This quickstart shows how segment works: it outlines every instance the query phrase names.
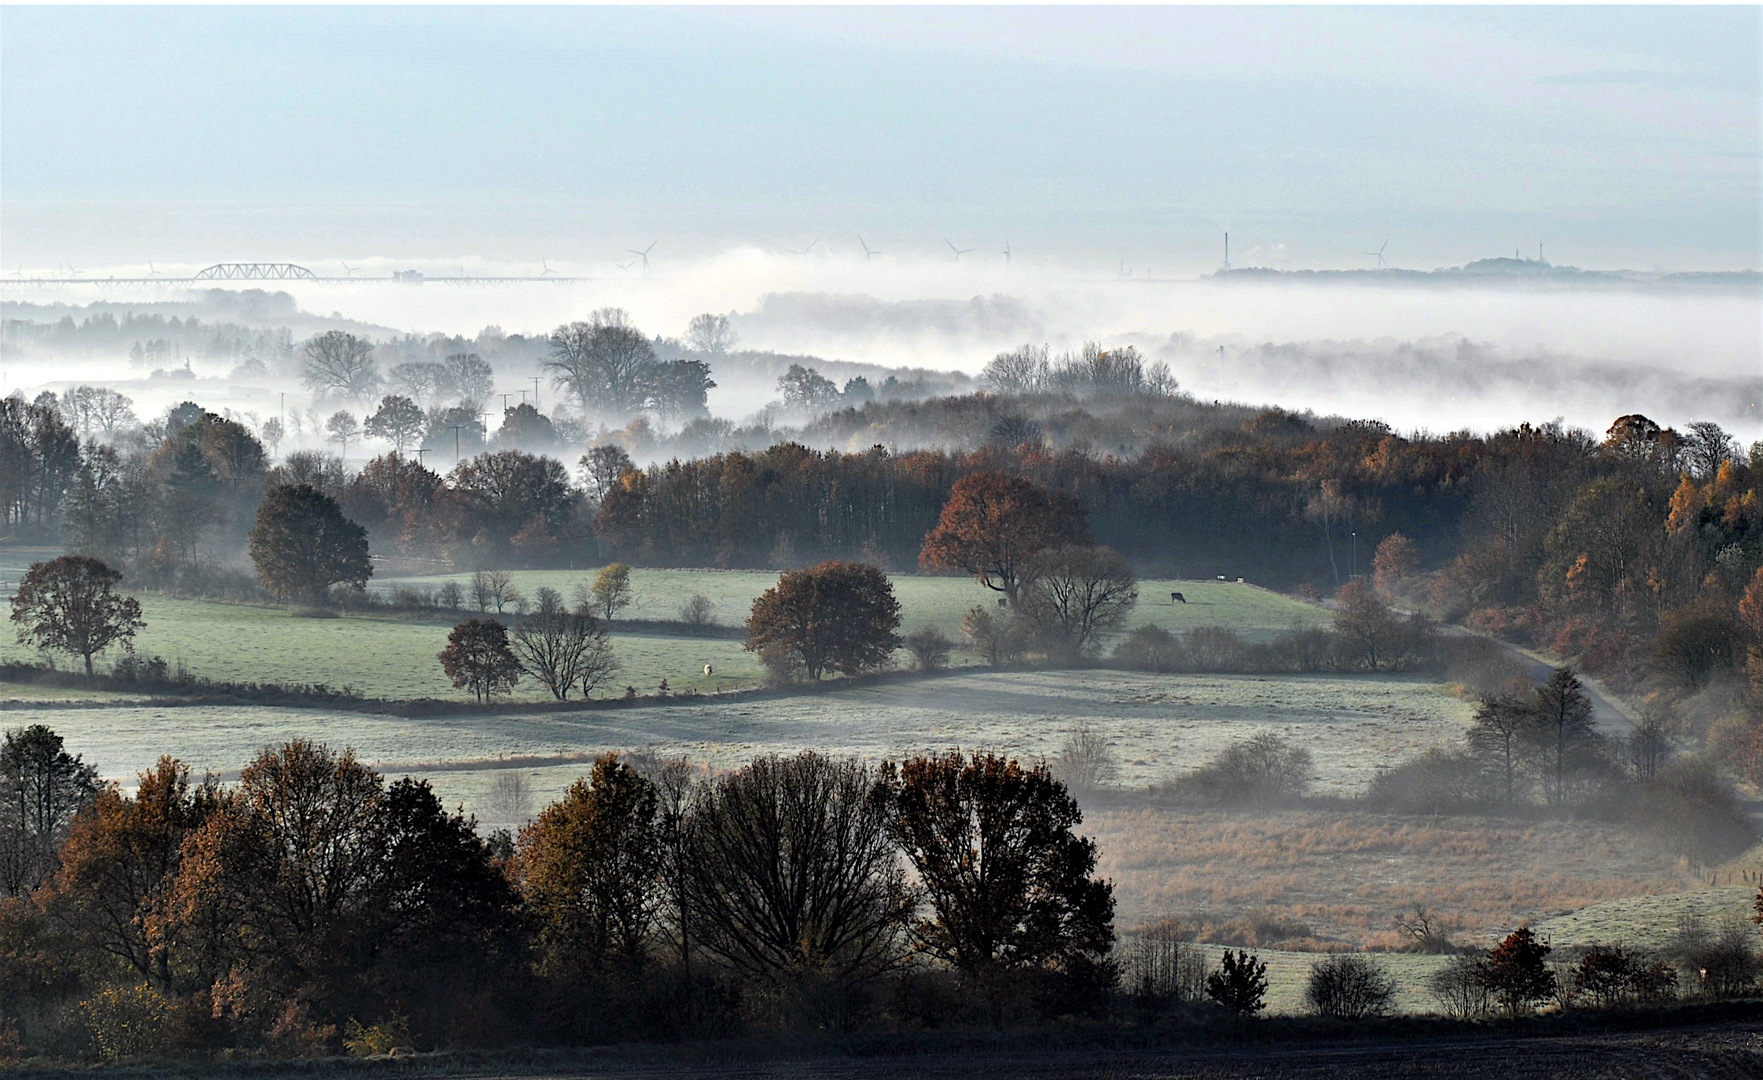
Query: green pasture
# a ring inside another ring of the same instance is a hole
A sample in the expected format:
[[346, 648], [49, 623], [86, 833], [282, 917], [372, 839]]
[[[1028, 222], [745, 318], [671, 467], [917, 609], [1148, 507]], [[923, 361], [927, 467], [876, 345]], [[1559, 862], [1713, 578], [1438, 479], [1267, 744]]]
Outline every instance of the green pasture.
[[[447, 697], [459, 695], [442, 673], [436, 656], [447, 640], [449, 614], [422, 619], [350, 613], [337, 618], [308, 618], [274, 606], [229, 604], [146, 595], [141, 598], [147, 627], [137, 636], [136, 649], [213, 680], [327, 685], [385, 698]], [[665, 678], [673, 691], [711, 692], [755, 686], [763, 673], [757, 659], [735, 640], [684, 635], [620, 633], [616, 619], [611, 625], [616, 653], [624, 666], [610, 694], [630, 685], [647, 695]], [[1133, 623], [1154, 622], [1174, 631], [1217, 624], [1260, 636], [1326, 619], [1322, 610], [1256, 587], [1212, 582], [1144, 582]], [[632, 575], [635, 599], [623, 618], [671, 621], [687, 598], [698, 592], [712, 599], [718, 623], [738, 627], [758, 595], [777, 581], [775, 574], [746, 571], [686, 570], [635, 570]], [[965, 578], [902, 575], [892, 578], [902, 604], [904, 631], [935, 625], [961, 646], [960, 619], [975, 604], [995, 606], [997, 594]], [[528, 598], [547, 585], [572, 600], [577, 585], [592, 579], [592, 572], [514, 571], [514, 583]], [[435, 587], [450, 579], [468, 586], [470, 574], [376, 581], [379, 590], [402, 584]], [[0, 659], [36, 660], [37, 653], [5, 636], [0, 639]], [[548, 695], [530, 680], [517, 691], [515, 700], [541, 700]], [[23, 698], [11, 687], [0, 687], [0, 700]], [[1172, 603], [1169, 592], [1182, 591], [1188, 603]], [[59, 667], [74, 666], [70, 657], [54, 656]], [[114, 652], [99, 658], [105, 668], [116, 658]]]
[[[437, 657], [450, 631], [444, 621], [422, 622], [358, 615], [319, 619], [298, 616], [280, 608], [175, 599], [148, 595], [141, 598], [146, 626], [135, 641], [138, 654], [163, 656], [174, 668], [181, 662], [194, 674], [216, 680], [352, 687], [365, 695], [389, 698], [448, 697], [463, 696], [443, 674]], [[735, 640], [614, 634], [614, 651], [624, 665], [612, 694], [629, 684], [648, 694], [666, 677], [672, 690], [709, 692], [755, 685], [761, 673], [757, 658]], [[33, 660], [38, 654], [6, 637], [0, 640], [0, 658]], [[515, 696], [517, 700], [544, 700], [550, 695], [530, 679], [524, 681]], [[0, 697], [17, 697], [14, 685], [0, 685]], [[67, 656], [54, 658], [63, 668], [76, 666]], [[702, 674], [707, 662], [714, 670], [712, 677]], [[107, 655], [99, 661], [105, 668], [115, 656]]]
[[[1154, 623], [1175, 632], [1203, 626], [1223, 626], [1264, 637], [1297, 626], [1324, 625], [1331, 616], [1323, 609], [1259, 587], [1231, 582], [1159, 579], [1142, 581], [1130, 625]], [[650, 620], [677, 620], [680, 607], [694, 594], [704, 594], [714, 605], [713, 615], [723, 626], [743, 623], [754, 600], [777, 582], [778, 574], [767, 571], [696, 569], [632, 569], [631, 578], [634, 598], [623, 617]], [[959, 642], [961, 617], [974, 606], [996, 608], [1000, 594], [964, 577], [894, 574], [889, 577], [903, 609], [902, 629], [907, 632], [934, 625]], [[596, 569], [573, 571], [512, 571], [511, 578], [524, 595], [531, 597], [540, 587], [552, 587], [572, 603], [577, 587], [593, 580]], [[384, 591], [398, 585], [435, 588], [448, 581], [457, 582], [469, 595], [470, 573], [375, 580], [371, 587]], [[1170, 593], [1181, 592], [1187, 603], [1173, 602]]]

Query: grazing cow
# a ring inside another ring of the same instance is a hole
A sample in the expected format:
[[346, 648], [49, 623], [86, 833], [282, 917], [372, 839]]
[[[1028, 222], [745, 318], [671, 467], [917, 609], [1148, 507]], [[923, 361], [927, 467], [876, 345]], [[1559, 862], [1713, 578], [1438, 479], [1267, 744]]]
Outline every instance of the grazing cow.
[[712, 676], [714, 674], [712, 665], [707, 663], [704, 666], [703, 672], [706, 677]]
[[1172, 602], [1178, 602], [1184, 604], [1188, 603], [1182, 593], [1173, 591], [1170, 593]]

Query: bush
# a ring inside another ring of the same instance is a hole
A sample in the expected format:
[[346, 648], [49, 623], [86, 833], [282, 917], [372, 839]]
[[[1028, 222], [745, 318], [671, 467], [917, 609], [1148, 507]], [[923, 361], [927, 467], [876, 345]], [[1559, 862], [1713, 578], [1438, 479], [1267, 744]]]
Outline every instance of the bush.
[[1219, 806], [1246, 805], [1265, 807], [1289, 803], [1303, 797], [1311, 781], [1312, 759], [1308, 751], [1275, 734], [1264, 733], [1227, 747], [1212, 762], [1161, 788], [1180, 801]]
[[1174, 634], [1154, 624], [1144, 624], [1135, 628], [1114, 650], [1113, 659], [1116, 666], [1124, 669], [1168, 674], [1188, 669], [1189, 663], [1186, 652]]
[[1458, 955], [1427, 977], [1426, 989], [1447, 1015], [1460, 1019], [1477, 1019], [1490, 1014], [1492, 1006], [1492, 996], [1485, 981], [1486, 963], [1480, 956]]
[[1331, 1019], [1354, 1020], [1383, 1015], [1389, 1008], [1397, 985], [1377, 962], [1365, 956], [1342, 954], [1332, 956], [1313, 965], [1306, 985], [1306, 1000], [1317, 1014]]
[[1594, 945], [1586, 950], [1571, 971], [1569, 982], [1571, 997], [1587, 999], [1593, 1007], [1606, 1009], [1622, 1007], [1638, 1001], [1656, 1001], [1671, 995], [1676, 987], [1676, 972], [1668, 965], [1656, 959], [1628, 951], [1621, 946]]
[[1148, 926], [1129, 936], [1118, 950], [1122, 957], [1122, 985], [1127, 993], [1139, 999], [1140, 1006], [1154, 1013], [1173, 1004], [1194, 1004], [1205, 997], [1207, 972], [1204, 955], [1174, 919], [1166, 919]]
[[1479, 761], [1468, 753], [1435, 748], [1393, 767], [1378, 769], [1369, 787], [1365, 801], [1370, 806], [1393, 813], [1437, 815], [1483, 811], [1490, 803], [1489, 777]]
[[704, 594], [694, 594], [677, 610], [681, 622], [694, 627], [705, 627], [715, 625], [714, 605]]
[[172, 1006], [162, 995], [144, 983], [133, 986], [106, 988], [80, 1003], [80, 1010], [88, 1026], [92, 1040], [101, 1057], [110, 1060], [139, 1058], [163, 1052], [171, 1045]]
[[1247, 952], [1236, 953], [1226, 950], [1217, 969], [1207, 976], [1205, 988], [1207, 996], [1221, 1006], [1239, 1015], [1250, 1015], [1265, 1008], [1266, 978], [1266, 964]]
[[1730, 998], [1743, 996], [1756, 985], [1760, 967], [1753, 940], [1753, 930], [1746, 922], [1735, 919], [1723, 924], [1717, 933], [1703, 936], [1699, 943], [1693, 943], [1683, 951], [1686, 964], [1695, 977], [1701, 994], [1713, 998]]
[[1057, 778], [1074, 792], [1087, 793], [1094, 792], [1110, 784], [1117, 776], [1117, 764], [1104, 738], [1089, 726], [1082, 726], [1071, 733], [1065, 741], [1060, 752], [1050, 763]]
[[951, 641], [938, 628], [926, 627], [903, 637], [903, 644], [912, 656], [915, 668], [921, 672], [937, 671], [947, 667], [952, 647]]
[[1221, 627], [1197, 627], [1186, 632], [1183, 636], [1185, 651], [1194, 671], [1205, 673], [1235, 673], [1248, 669], [1245, 644], [1234, 630]]
[[1629, 812], [1630, 820], [1669, 849], [1702, 864], [1718, 864], [1743, 852], [1756, 842], [1757, 832], [1732, 786], [1706, 762], [1687, 759], [1672, 763], [1650, 781], [1642, 785]]

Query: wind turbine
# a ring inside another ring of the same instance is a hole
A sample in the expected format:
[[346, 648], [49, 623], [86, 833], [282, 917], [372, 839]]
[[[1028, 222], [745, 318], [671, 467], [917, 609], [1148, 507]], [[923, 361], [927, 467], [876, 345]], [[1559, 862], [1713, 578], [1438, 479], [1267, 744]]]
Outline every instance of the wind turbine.
[[1008, 269], [1011, 263], [1012, 253], [1008, 235], [1006, 237], [1002, 253], [1006, 261], [1006, 268]]
[[864, 261], [866, 262], [876, 255], [883, 254], [883, 252], [870, 249], [860, 235], [859, 238], [859, 243], [864, 252]]
[[1361, 254], [1376, 258], [1376, 268], [1381, 269], [1385, 268], [1385, 262], [1383, 254], [1389, 242], [1387, 238], [1377, 251], [1373, 252], [1366, 252]]
[[958, 262], [960, 257], [964, 254], [971, 253], [974, 249], [958, 249], [945, 237], [945, 243], [955, 255], [955, 261]]
[[351, 267], [345, 262], [340, 262], [346, 272], [346, 277], [352, 278], [352, 276], [356, 268]]
[[614, 263], [618, 268], [622, 270], [628, 269], [634, 265], [639, 260], [633, 259], [623, 263]]
[[553, 276], [556, 272], [549, 268], [548, 264], [548, 260], [541, 259], [542, 269], [541, 277]]
[[18, 269], [13, 276], [17, 278], [23, 278], [22, 265], [20, 263]]
[[149, 268], [150, 270], [149, 277], [159, 277], [161, 275], [156, 269], [152, 260], [149, 260]]
[[649, 246], [644, 249], [625, 249], [627, 253], [633, 254], [639, 256], [642, 262], [645, 274], [646, 275], [649, 269], [649, 253], [658, 242], [654, 241]]
[[789, 253], [804, 256], [808, 255], [818, 243], [818, 238], [814, 238], [804, 249], [799, 250], [787, 248], [785, 250]]

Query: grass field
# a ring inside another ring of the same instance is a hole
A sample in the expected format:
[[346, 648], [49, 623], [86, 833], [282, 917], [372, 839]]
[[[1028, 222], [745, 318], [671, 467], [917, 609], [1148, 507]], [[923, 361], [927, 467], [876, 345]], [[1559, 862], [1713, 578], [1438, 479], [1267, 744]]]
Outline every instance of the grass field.
[[[1155, 623], [1175, 632], [1199, 626], [1225, 626], [1260, 636], [1328, 621], [1325, 610], [1255, 586], [1213, 581], [1148, 580], [1139, 582], [1140, 601], [1133, 613], [1131, 624]], [[692, 594], [702, 594], [712, 601], [716, 618], [724, 625], [740, 625], [757, 597], [777, 582], [774, 572], [696, 569], [633, 569], [631, 577], [635, 600], [625, 614], [629, 618], [672, 620]], [[1000, 595], [967, 578], [894, 573], [890, 578], [903, 609], [902, 629], [906, 632], [933, 625], [959, 642], [961, 617], [975, 605], [994, 608]], [[512, 571], [515, 584], [529, 597], [540, 587], [552, 587], [570, 601], [578, 585], [592, 580], [595, 570], [575, 571]], [[396, 584], [434, 587], [451, 580], [469, 589], [469, 573], [437, 576], [392, 578], [374, 582], [372, 588], [388, 590]], [[1186, 604], [1171, 602], [1170, 593], [1179, 591]]]
[[[147, 625], [135, 647], [209, 679], [350, 687], [369, 696], [396, 698], [463, 696], [442, 674], [437, 658], [449, 632], [445, 618], [417, 621], [397, 617], [352, 614], [332, 619], [302, 618], [277, 607], [212, 603], [148, 595], [141, 598]], [[673, 691], [710, 692], [756, 686], [763, 675], [757, 659], [734, 640], [655, 634], [619, 634], [613, 622], [614, 646], [624, 667], [609, 694], [616, 696], [628, 684], [647, 695], [665, 678]], [[1146, 583], [1135, 617], [1177, 629], [1216, 623], [1264, 635], [1325, 617], [1319, 609], [1258, 588], [1202, 582]], [[626, 614], [629, 618], [673, 620], [685, 599], [699, 591], [712, 598], [718, 619], [727, 626], [741, 623], [754, 598], [776, 581], [776, 575], [733, 571], [640, 570], [633, 572], [636, 600]], [[965, 578], [903, 576], [893, 579], [904, 609], [904, 629], [936, 624], [960, 644], [960, 616], [976, 603], [993, 604], [993, 594]], [[515, 573], [516, 584], [529, 596], [547, 584], [569, 596], [589, 574], [555, 571]], [[0, 659], [34, 659], [36, 654], [0, 636]], [[547, 693], [530, 679], [516, 692], [516, 700], [544, 700]], [[1172, 605], [1167, 598], [1172, 588], [1181, 589], [1191, 602]], [[400, 579], [434, 585], [446, 578]], [[713, 665], [714, 676], [703, 675], [705, 664]], [[0, 699], [10, 695], [10, 688], [0, 686]]]
[[[1459, 940], [1486, 943], [1520, 920], [1531, 920], [1558, 944], [1595, 940], [1653, 941], [1688, 907], [1716, 914], [1744, 905], [1745, 889], [1702, 890], [1673, 854], [1648, 848], [1620, 829], [1593, 822], [1524, 822], [1390, 817], [1348, 810], [1295, 810], [1263, 815], [1171, 809], [1145, 800], [1144, 787], [1202, 763], [1231, 741], [1269, 729], [1289, 735], [1314, 751], [1318, 790], [1348, 797], [1362, 790], [1377, 766], [1456, 736], [1468, 721], [1469, 707], [1440, 686], [1412, 678], [1162, 676], [1104, 671], [998, 673], [974, 670], [935, 678], [785, 697], [617, 706], [570, 714], [453, 716], [411, 719], [318, 710], [120, 704], [78, 710], [18, 702], [0, 717], [5, 728], [47, 722], [106, 776], [126, 783], [165, 752], [228, 778], [264, 747], [300, 736], [347, 748], [388, 774], [428, 777], [448, 804], [476, 814], [486, 827], [518, 825], [491, 795], [496, 778], [518, 770], [533, 790], [529, 814], [556, 797], [598, 752], [639, 750], [681, 756], [710, 769], [733, 768], [759, 754], [813, 749], [872, 760], [955, 746], [992, 749], [1030, 758], [1054, 755], [1071, 730], [1087, 724], [1105, 738], [1120, 766], [1119, 792], [1090, 799], [1083, 831], [1099, 840], [1102, 872], [1115, 882], [1122, 928], [1169, 915], [1256, 949], [1270, 964], [1275, 1010], [1297, 1011], [1313, 948], [1389, 947], [1400, 942], [1393, 920], [1414, 902], [1424, 903], [1456, 925]], [[1430, 1009], [1420, 981], [1435, 961], [1402, 955], [1387, 961], [1403, 983], [1403, 1008]]]

